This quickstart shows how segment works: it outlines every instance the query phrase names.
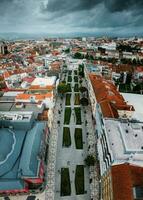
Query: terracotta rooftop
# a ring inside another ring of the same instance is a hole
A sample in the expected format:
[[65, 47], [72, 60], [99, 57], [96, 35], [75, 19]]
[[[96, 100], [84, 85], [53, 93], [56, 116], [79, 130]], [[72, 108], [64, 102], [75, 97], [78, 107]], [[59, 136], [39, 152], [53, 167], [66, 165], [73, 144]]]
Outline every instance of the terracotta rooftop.
[[135, 72], [139, 72], [137, 73], [143, 72], [143, 67], [141, 66], [140, 66], [136, 68]]
[[35, 78], [36, 77], [27, 77], [23, 78], [23, 81], [25, 81], [29, 83], [32, 83]]
[[35, 97], [35, 100], [40, 100], [38, 101], [42, 100], [41, 101], [45, 99], [46, 98], [51, 98], [53, 96], [52, 93], [48, 93], [46, 94], [18, 94], [16, 97], [17, 100], [28, 100], [32, 97]]
[[117, 110], [117, 108], [116, 110], [108, 100], [105, 100], [101, 102], [100, 105], [102, 112], [103, 116], [106, 118], [118, 118], [119, 116]]
[[133, 72], [134, 70], [134, 69], [131, 65], [127, 64], [122, 64], [120, 65], [112, 65], [111, 67], [113, 72], [119, 73], [122, 72]]
[[134, 110], [133, 106], [127, 104], [124, 99], [122, 95], [119, 92], [114, 84], [110, 81], [106, 80], [101, 76], [90, 73], [89, 76], [96, 98], [97, 102], [100, 104], [102, 111], [104, 117], [114, 118], [118, 118], [117, 110], [127, 110], [132, 111]]
[[30, 90], [53, 90], [54, 88], [55, 87], [51, 85], [47, 86], [49, 85], [45, 86], [35, 85], [31, 85], [29, 89]]
[[[116, 200], [133, 200], [135, 199], [133, 193], [133, 187], [139, 186], [137, 187], [143, 187], [143, 167], [135, 166], [136, 165], [131, 165], [127, 163], [126, 163], [124, 164], [123, 164], [112, 166], [111, 170], [112, 178], [113, 195], [113, 199]], [[139, 199], [143, 199], [143, 198], [139, 198]]]

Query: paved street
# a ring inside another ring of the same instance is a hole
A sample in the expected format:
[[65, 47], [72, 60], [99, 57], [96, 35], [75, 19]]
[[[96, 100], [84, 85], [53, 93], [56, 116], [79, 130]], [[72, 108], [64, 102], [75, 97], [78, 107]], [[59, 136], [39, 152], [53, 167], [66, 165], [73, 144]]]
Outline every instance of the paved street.
[[[71, 138], [71, 146], [67, 148], [63, 148], [62, 146], [62, 142], [63, 136], [62, 137], [63, 132], [64, 116], [65, 104], [65, 100], [63, 101], [62, 106], [62, 110], [60, 124], [58, 136], [57, 156], [56, 167], [56, 182], [55, 180], [56, 185], [55, 187], [56, 191], [55, 196], [55, 200], [65, 199], [66, 200], [76, 200], [74, 199], [81, 200], [86, 200], [90, 199], [90, 195], [89, 176], [89, 172], [88, 168], [85, 167], [84, 174], [85, 172], [85, 191], [87, 191], [87, 193], [83, 195], [78, 195], [77, 197], [75, 190], [75, 179], [74, 181], [75, 175], [75, 171], [76, 165], [84, 165], [84, 160], [87, 155], [87, 145], [85, 124], [85, 119], [83, 113], [81, 113], [82, 117], [82, 125], [76, 125], [75, 120], [75, 114], [73, 109], [78, 106], [74, 106], [74, 92], [72, 89], [71, 98], [71, 103], [70, 108], [71, 106], [72, 111], [70, 123], [69, 125], [65, 125], [65, 127], [69, 127], [70, 128]], [[60, 194], [60, 185], [61, 177], [60, 173], [59, 173], [62, 167], [68, 167], [70, 172], [71, 188], [71, 196], [61, 197]], [[74, 134], [75, 128], [82, 128], [83, 140], [84, 145], [82, 150], [77, 150], [75, 146]], [[71, 86], [74, 87], [74, 81], [72, 81]], [[73, 77], [73, 72], [72, 75]]]

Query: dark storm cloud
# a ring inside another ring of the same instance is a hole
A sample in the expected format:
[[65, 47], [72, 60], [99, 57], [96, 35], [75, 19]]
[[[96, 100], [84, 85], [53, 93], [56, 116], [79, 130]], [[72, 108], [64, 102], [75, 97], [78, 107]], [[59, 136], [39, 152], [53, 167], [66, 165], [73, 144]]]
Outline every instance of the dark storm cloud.
[[101, 1], [99, 0], [72, 0], [73, 1], [69, 0], [59, 0], [61, 1], [53, 0], [49, 0], [49, 2], [46, 9], [51, 12], [59, 11], [63, 11], [68, 12], [74, 11], [89, 10], [93, 8], [97, 4]]
[[15, 28], [21, 31], [23, 30], [40, 31], [47, 31], [60, 32], [61, 30], [66, 32], [85, 31], [99, 31], [106, 32], [107, 30], [116, 31], [122, 32], [124, 28], [124, 30], [132, 30], [135, 32], [143, 30], [143, 0], [0, 0], [0, 15], [1, 19], [0, 22], [0, 27], [6, 30], [10, 30]]
[[72, 27], [88, 27], [86, 28], [95, 27], [113, 27], [134, 26], [143, 26], [142, 17], [143, 19], [143, 0], [71, 0], [49, 0], [47, 5], [46, 5], [42, 11], [43, 13], [47, 12], [51, 13], [51, 18], [49, 18], [50, 20], [55, 18], [55, 19], [70, 15], [72, 19], [70, 23]]
[[49, 1], [45, 9], [46, 10], [50, 12], [57, 12], [64, 11], [65, 13], [73, 11], [77, 11], [88, 10], [93, 9], [96, 5], [100, 3], [100, 4], [104, 4], [107, 9], [109, 9], [109, 11], [114, 12], [121, 11], [129, 9], [134, 9], [143, 8], [143, 0], [49, 0]]
[[139, 9], [143, 8], [143, 0], [105, 0], [104, 2], [106, 7], [111, 11], [114, 12], [126, 10], [131, 9]]

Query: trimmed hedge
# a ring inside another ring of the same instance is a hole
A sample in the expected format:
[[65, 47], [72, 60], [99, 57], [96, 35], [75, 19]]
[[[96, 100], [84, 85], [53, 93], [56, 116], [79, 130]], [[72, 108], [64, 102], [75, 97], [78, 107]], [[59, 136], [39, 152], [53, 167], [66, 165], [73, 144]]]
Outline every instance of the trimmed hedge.
[[61, 196], [67, 196], [71, 195], [71, 188], [70, 179], [69, 168], [61, 168]]
[[76, 167], [75, 180], [75, 184], [76, 194], [79, 195], [84, 194], [84, 186], [85, 188], [84, 183], [84, 166], [82, 165], [77, 165]]
[[76, 107], [74, 108], [76, 117], [76, 123], [77, 125], [81, 125], [81, 121], [82, 123], [81, 118], [81, 108], [80, 107]]
[[71, 94], [66, 94], [66, 102], [65, 103], [67, 106], [71, 104]]
[[78, 82], [78, 76], [74, 76], [74, 82]]
[[71, 144], [71, 139], [70, 132], [70, 128], [68, 127], [64, 127], [63, 130], [63, 146], [65, 147], [69, 147]]
[[77, 75], [78, 74], [77, 70], [74, 70], [74, 74]]
[[77, 83], [74, 85], [74, 92], [79, 92], [79, 87]]
[[71, 75], [72, 73], [72, 71], [70, 69], [68, 72], [68, 75]]
[[73, 91], [71, 89], [71, 84], [69, 83], [67, 84], [68, 88], [68, 92], [69, 92]]
[[72, 82], [72, 76], [68, 76], [68, 82]]
[[75, 133], [74, 138], [75, 136], [75, 141], [76, 149], [83, 149], [83, 144], [82, 133], [82, 129], [80, 128], [75, 128]]
[[74, 104], [76, 105], [80, 105], [80, 95], [79, 94], [75, 94], [75, 99]]
[[67, 125], [70, 123], [71, 113], [71, 108], [67, 107], [65, 109], [64, 120], [64, 124], [68, 124]]

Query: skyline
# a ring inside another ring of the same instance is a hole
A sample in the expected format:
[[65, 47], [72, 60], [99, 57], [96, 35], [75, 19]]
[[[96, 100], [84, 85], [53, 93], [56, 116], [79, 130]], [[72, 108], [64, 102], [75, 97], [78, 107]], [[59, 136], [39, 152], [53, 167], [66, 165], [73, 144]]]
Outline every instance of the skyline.
[[143, 31], [142, 15], [143, 7], [143, 1], [139, 0], [136, 1], [134, 0], [121, 1], [117, 0], [101, 0], [103, 1], [95, 0], [90, 0], [90, 2], [86, 0], [75, 0], [71, 2], [70, 0], [60, 0], [62, 1], [54, 0], [29, 0], [28, 2], [25, 0], [0, 0], [0, 15], [1, 19], [0, 24], [0, 33], [13, 33], [40, 34], [53, 34], [57, 35], [62, 34], [70, 35], [74, 34], [89, 35], [95, 34], [100, 35], [122, 36], [133, 35], [142, 35]]

